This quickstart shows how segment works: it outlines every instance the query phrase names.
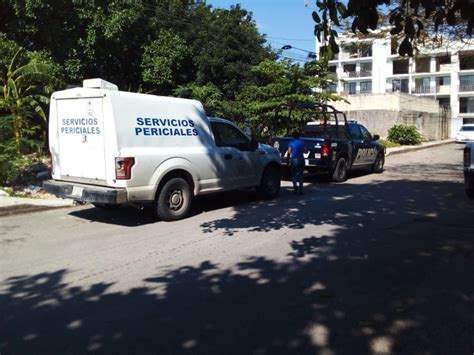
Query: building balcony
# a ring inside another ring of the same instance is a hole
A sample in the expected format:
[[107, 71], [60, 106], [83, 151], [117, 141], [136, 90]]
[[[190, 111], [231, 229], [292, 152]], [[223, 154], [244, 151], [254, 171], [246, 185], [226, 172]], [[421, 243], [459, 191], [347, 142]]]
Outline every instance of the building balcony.
[[474, 84], [468, 84], [466, 85], [460, 85], [459, 88], [459, 92], [467, 92], [474, 91]]
[[413, 91], [412, 93], [415, 94], [433, 94], [437, 92], [435, 87], [416, 87]]
[[344, 72], [339, 76], [342, 78], [354, 78], [367, 77], [371, 77], [372, 75], [372, 71], [369, 71], [365, 70], [363, 71], [352, 71]]
[[436, 87], [436, 93], [440, 94], [444, 94], [449, 95], [451, 94], [451, 86], [449, 85], [441, 85]]

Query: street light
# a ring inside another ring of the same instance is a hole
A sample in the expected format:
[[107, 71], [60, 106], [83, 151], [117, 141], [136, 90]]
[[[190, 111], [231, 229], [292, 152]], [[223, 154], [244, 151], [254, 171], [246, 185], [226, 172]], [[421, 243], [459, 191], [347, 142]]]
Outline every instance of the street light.
[[285, 45], [281, 47], [281, 50], [287, 50], [294, 49], [302, 51], [307, 53], [307, 58], [312, 59], [316, 59], [316, 53], [314, 52], [308, 51], [304, 49], [298, 48], [291, 45]]

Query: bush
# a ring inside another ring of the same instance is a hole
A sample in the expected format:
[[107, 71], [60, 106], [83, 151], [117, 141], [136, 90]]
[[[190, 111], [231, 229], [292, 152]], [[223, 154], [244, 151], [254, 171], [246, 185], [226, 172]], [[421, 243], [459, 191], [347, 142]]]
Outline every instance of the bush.
[[389, 129], [388, 134], [388, 140], [392, 142], [401, 144], [402, 145], [418, 145], [422, 143], [423, 137], [418, 131], [415, 126], [400, 125], [396, 125]]

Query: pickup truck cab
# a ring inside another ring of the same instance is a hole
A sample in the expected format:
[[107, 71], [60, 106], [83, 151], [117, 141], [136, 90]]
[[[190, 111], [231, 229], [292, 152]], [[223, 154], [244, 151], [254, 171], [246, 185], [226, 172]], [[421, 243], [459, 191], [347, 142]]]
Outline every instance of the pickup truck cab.
[[163, 220], [174, 220], [182, 218], [189, 212], [192, 196], [234, 189], [256, 187], [263, 198], [272, 198], [278, 195], [280, 187], [280, 159], [278, 151], [270, 146], [260, 144], [246, 135], [233, 123], [224, 119], [207, 117], [200, 102], [192, 100], [118, 91], [115, 85], [100, 79], [84, 80], [84, 87], [59, 91], [52, 94], [50, 105], [49, 128], [49, 138], [52, 163], [52, 179], [43, 183], [44, 190], [61, 197], [91, 203], [98, 207], [109, 207], [126, 204], [141, 208], [146, 204], [153, 204], [156, 215]]
[[[301, 138], [305, 144], [304, 156], [305, 160], [305, 170], [309, 172], [321, 172], [327, 174], [334, 182], [342, 182], [347, 180], [347, 171], [357, 169], [368, 169], [376, 173], [383, 172], [385, 157], [385, 147], [378, 140], [379, 136], [373, 136], [363, 125], [347, 120], [345, 114], [328, 105], [316, 103], [304, 103], [291, 106], [290, 112], [294, 113], [300, 111], [306, 123], [302, 131]], [[272, 139], [273, 146], [281, 152], [283, 176], [289, 176], [288, 158], [287, 154], [288, 144], [292, 138], [288, 137], [282, 137]]]
[[469, 198], [474, 199], [474, 141], [466, 144], [464, 148], [464, 174], [465, 190], [466, 194]]

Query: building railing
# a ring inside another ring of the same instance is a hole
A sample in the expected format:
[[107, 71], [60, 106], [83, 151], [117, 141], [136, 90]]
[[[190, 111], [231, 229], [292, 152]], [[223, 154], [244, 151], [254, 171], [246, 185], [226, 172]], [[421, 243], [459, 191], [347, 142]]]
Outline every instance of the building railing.
[[372, 71], [364, 70], [362, 71], [346, 71], [342, 73], [341, 77], [344, 78], [355, 78], [364, 77], [368, 77], [372, 76]]
[[398, 92], [409, 93], [409, 89], [407, 88], [394, 87], [390, 88], [387, 88], [386, 91], [387, 93]]
[[421, 86], [419, 87], [415, 87], [414, 91], [412, 92], [415, 94], [424, 94], [437, 93], [436, 88], [432, 87], [425, 87]]
[[474, 84], [464, 84], [459, 86], [459, 91], [462, 92], [474, 91]]

